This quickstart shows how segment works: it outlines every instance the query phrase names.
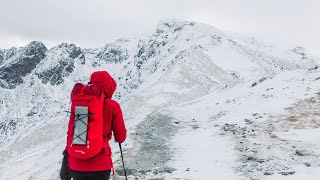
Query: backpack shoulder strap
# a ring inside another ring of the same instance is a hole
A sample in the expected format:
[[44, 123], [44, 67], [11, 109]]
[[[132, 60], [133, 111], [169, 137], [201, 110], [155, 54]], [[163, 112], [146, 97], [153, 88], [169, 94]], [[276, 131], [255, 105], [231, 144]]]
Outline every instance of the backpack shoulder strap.
[[83, 92], [84, 90], [88, 85], [83, 85], [81, 89], [80, 94], [85, 94]]

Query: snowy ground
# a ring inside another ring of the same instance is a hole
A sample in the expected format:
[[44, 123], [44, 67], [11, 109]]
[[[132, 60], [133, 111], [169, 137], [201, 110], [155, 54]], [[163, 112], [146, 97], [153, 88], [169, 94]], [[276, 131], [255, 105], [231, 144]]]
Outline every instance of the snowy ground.
[[[306, 69], [282, 73], [252, 87], [252, 83], [242, 84], [230, 89], [225, 89], [205, 96], [190, 102], [163, 108], [160, 112], [164, 114], [169, 114], [171, 126], [179, 130], [168, 143], [174, 153], [166, 167], [177, 169], [171, 173], [155, 174], [150, 173], [149, 177], [162, 177], [166, 179], [176, 178], [189, 179], [209, 179], [213, 177], [219, 177], [219, 179], [262, 179], [274, 177], [298, 179], [302, 176], [315, 179], [314, 173], [318, 172], [320, 160], [318, 148], [320, 144], [314, 141], [320, 134], [319, 126], [320, 118], [318, 111], [319, 107], [319, 80], [315, 80], [320, 76], [319, 71], [311, 72]], [[171, 132], [169, 126], [164, 128]], [[155, 128], [162, 128], [161, 125]]]
[[[131, 174], [139, 179], [157, 178], [164, 179], [209, 179], [216, 178], [224, 180], [237, 179], [292, 179], [316, 179], [319, 170], [320, 160], [319, 143], [315, 140], [320, 136], [319, 91], [319, 84], [320, 71], [297, 70], [279, 74], [273, 78], [269, 78], [252, 87], [254, 82], [242, 84], [229, 89], [223, 89], [186, 103], [168, 106], [157, 110], [150, 118], [157, 118], [156, 124], [146, 118], [145, 123], [151, 123], [146, 126], [142, 125], [138, 126], [137, 133], [146, 133], [146, 137], [139, 143], [141, 145], [135, 153], [129, 147], [126, 154], [129, 159], [127, 163]], [[148, 135], [149, 131], [155, 134]], [[145, 142], [147, 138], [151, 142]]]

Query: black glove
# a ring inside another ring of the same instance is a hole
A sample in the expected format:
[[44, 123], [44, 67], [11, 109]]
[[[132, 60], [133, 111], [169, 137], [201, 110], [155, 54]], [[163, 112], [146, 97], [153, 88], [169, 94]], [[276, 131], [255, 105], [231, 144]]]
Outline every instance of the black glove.
[[69, 170], [68, 165], [67, 159], [68, 155], [66, 151], [64, 150], [62, 154], [63, 154], [64, 157], [63, 158], [60, 172], [60, 176], [61, 180], [69, 180], [71, 179]]

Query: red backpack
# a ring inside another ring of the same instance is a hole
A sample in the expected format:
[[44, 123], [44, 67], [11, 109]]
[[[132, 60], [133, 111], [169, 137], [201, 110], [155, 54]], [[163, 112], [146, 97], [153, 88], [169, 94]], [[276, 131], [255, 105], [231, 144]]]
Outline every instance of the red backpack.
[[98, 154], [102, 150], [103, 144], [103, 116], [104, 94], [98, 87], [93, 84], [84, 85], [78, 82], [74, 87], [71, 96], [71, 113], [68, 128], [67, 146], [67, 150], [69, 155], [79, 159], [88, 159]]

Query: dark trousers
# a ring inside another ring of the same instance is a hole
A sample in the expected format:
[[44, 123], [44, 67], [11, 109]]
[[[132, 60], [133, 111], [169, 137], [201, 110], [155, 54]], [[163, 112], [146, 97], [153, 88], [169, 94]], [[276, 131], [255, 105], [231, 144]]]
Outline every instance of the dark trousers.
[[71, 171], [71, 176], [73, 179], [74, 180], [109, 180], [110, 175], [111, 171], [111, 170], [100, 171], [92, 172], [82, 172], [71, 170], [70, 173]]

